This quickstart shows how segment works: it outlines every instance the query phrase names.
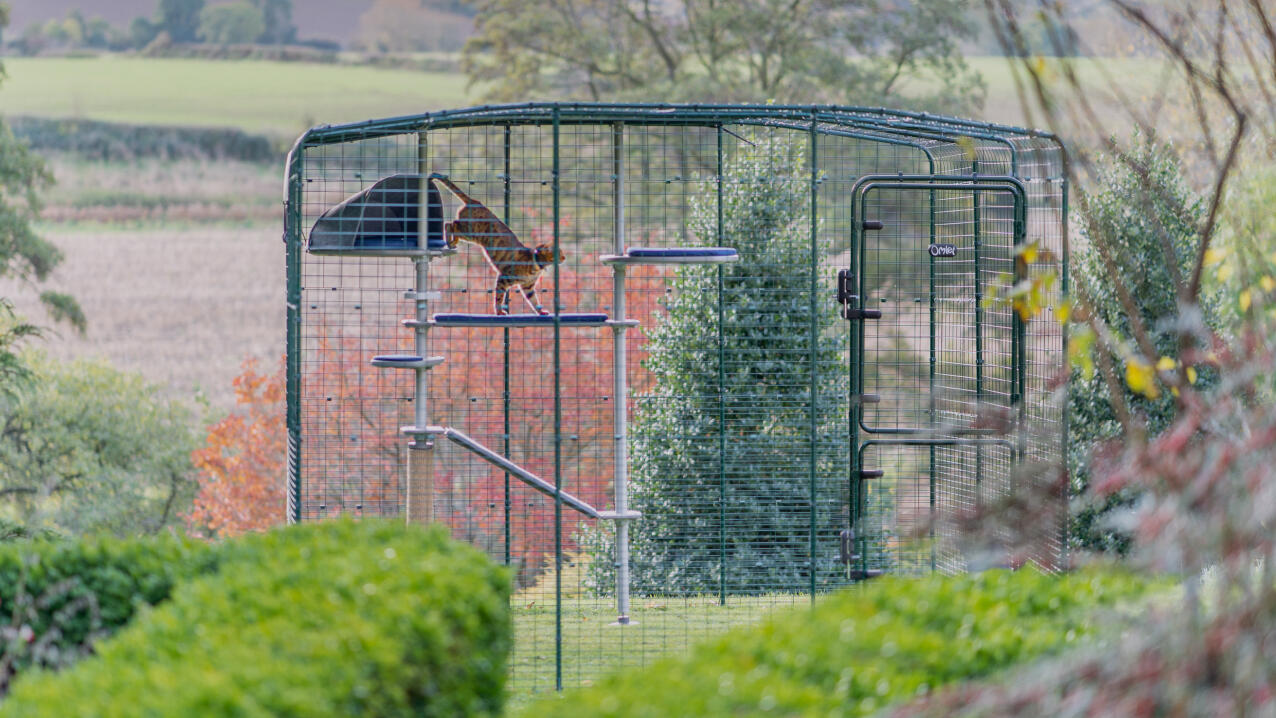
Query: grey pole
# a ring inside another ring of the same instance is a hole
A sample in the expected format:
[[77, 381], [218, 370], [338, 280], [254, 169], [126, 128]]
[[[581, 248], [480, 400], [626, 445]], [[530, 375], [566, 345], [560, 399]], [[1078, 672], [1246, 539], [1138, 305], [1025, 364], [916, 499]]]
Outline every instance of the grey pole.
[[[625, 277], [625, 264], [613, 264], [614, 278], [613, 315], [614, 347], [614, 487], [615, 511], [620, 517], [628, 514], [627, 499], [627, 393]], [[614, 125], [614, 214], [615, 254], [622, 257], [625, 253], [624, 154], [624, 130], [622, 122]], [[618, 625], [629, 625], [629, 570], [628, 519], [616, 520], [616, 580]]]
[[[432, 477], [433, 443], [429, 436], [416, 435], [409, 444], [408, 456], [405, 519], [409, 523], [427, 523], [433, 520], [432, 491]], [[414, 349], [417, 357], [428, 357], [429, 305], [429, 265], [432, 258], [428, 253], [414, 258], [415, 282], [412, 298], [415, 306], [415, 321], [411, 323], [414, 334]], [[429, 173], [427, 133], [421, 131], [418, 135], [417, 168], [419, 179], [418, 214], [418, 249], [428, 248], [429, 183], [426, 178]], [[429, 426], [428, 403], [428, 372], [432, 365], [427, 362], [415, 369], [414, 422], [415, 427]]]

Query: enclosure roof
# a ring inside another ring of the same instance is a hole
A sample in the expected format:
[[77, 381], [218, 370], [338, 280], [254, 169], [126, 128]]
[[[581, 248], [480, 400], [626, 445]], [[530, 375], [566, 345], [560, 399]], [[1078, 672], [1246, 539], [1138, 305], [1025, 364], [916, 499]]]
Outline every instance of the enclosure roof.
[[839, 127], [865, 130], [884, 134], [947, 141], [962, 137], [990, 138], [1010, 143], [1020, 143], [1034, 138], [1058, 146], [1059, 140], [1049, 132], [906, 110], [828, 105], [645, 104], [640, 103], [527, 103], [479, 106], [343, 124], [318, 126], [307, 131], [298, 141], [298, 146], [313, 146], [368, 139], [381, 136], [434, 129], [483, 125], [558, 124], [567, 125], [611, 123], [644, 124], [674, 124], [712, 126], [727, 124], [782, 124], [800, 122], [817, 129]]

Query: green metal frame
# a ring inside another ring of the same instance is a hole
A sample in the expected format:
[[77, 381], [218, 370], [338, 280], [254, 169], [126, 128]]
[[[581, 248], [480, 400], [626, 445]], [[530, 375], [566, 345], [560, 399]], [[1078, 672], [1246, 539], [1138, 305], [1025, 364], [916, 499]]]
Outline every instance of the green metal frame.
[[[313, 128], [299, 138], [287, 158], [284, 235], [287, 263], [287, 349], [288, 515], [291, 522], [307, 519], [303, 464], [320, 460], [307, 456], [301, 405], [305, 368], [303, 358], [305, 236], [308, 159], [314, 154], [348, 144], [415, 135], [425, 136], [488, 129], [499, 131], [504, 219], [510, 223], [514, 204], [511, 183], [520, 161], [513, 153], [521, 126], [551, 133], [553, 247], [559, 250], [563, 217], [560, 166], [564, 137], [582, 127], [615, 128], [618, 143], [623, 132], [661, 131], [678, 127], [706, 129], [705, 148], [716, 153], [718, 243], [724, 243], [723, 164], [730, 128], [753, 128], [806, 134], [809, 168], [811, 262], [808, 401], [810, 438], [808, 477], [810, 520], [806, 538], [812, 601], [822, 588], [817, 581], [821, 525], [817, 446], [821, 417], [834, 401], [819, 384], [817, 313], [822, 310], [819, 275], [829, 237], [822, 236], [817, 220], [823, 210], [850, 200], [849, 269], [862, 283], [866, 244], [862, 225], [869, 195], [877, 188], [916, 190], [928, 220], [926, 229], [933, 244], [938, 231], [937, 192], [970, 192], [976, 236], [981, 227], [981, 197], [988, 192], [1010, 193], [1014, 198], [1014, 245], [1022, 244], [1031, 232], [1028, 209], [1057, 196], [1063, 219], [1058, 231], [1063, 291], [1068, 290], [1068, 187], [1062, 171], [1067, 159], [1061, 142], [1050, 133], [930, 114], [879, 108], [814, 105], [697, 105], [573, 103], [524, 103], [476, 107]], [[864, 494], [859, 477], [865, 449], [876, 446], [928, 446], [930, 476], [928, 502], [933, 515], [943, 487], [936, 483], [936, 448], [974, 446], [978, 463], [984, 446], [1008, 447], [1004, 440], [975, 436], [927, 436], [927, 426], [890, 429], [866, 426], [859, 396], [863, 391], [865, 340], [862, 321], [846, 335], [850, 360], [850, 484], [846, 512], [853, 528], [862, 515]], [[563, 496], [566, 490], [563, 466], [563, 338], [560, 318], [559, 265], [553, 264], [553, 358], [548, 357], [553, 372], [554, 598], [554, 684], [561, 689], [564, 680], [563, 585]], [[727, 363], [723, 335], [726, 305], [722, 267], [717, 271], [718, 491], [717, 539], [721, 546], [717, 605], [725, 605], [733, 589], [727, 578]], [[845, 139], [915, 155], [927, 174], [864, 174], [852, 177], [834, 176], [836, 162], [823, 167], [826, 149]], [[1029, 327], [1015, 316], [1011, 336], [1011, 382], [1021, 421], [1028, 420], [1026, 396], [1040, 387], [1030, 386]], [[936, 421], [935, 392], [938, 358], [935, 260], [929, 265], [929, 351], [930, 424]], [[511, 334], [507, 327], [502, 335], [503, 363], [501, 398], [504, 456], [511, 454]], [[504, 519], [504, 563], [511, 564], [513, 498], [509, 472], [504, 473], [500, 511]], [[975, 237], [975, 330], [979, 360], [983, 354], [979, 236]], [[1016, 460], [1023, 460], [1029, 448], [1023, 435], [1009, 446]], [[868, 571], [867, 550], [858, 547], [861, 571]], [[978, 365], [976, 394], [983, 394], [983, 364]], [[1067, 413], [1061, 417], [1062, 450], [1066, 447]], [[1023, 177], [1024, 167], [1040, 171], [1044, 176]], [[981, 167], [994, 167], [997, 175], [981, 175]], [[1066, 332], [1060, 338], [1060, 358], [1066, 349]], [[936, 566], [933, 540], [930, 567]], [[857, 532], [857, 543], [869, 538]]]

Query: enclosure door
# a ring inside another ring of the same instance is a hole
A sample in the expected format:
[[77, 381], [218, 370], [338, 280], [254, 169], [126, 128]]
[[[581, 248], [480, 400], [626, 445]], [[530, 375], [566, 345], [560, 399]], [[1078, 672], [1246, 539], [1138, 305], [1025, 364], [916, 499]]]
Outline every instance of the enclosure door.
[[1016, 179], [897, 176], [861, 178], [852, 194], [853, 239], [850, 266], [840, 275], [839, 292], [844, 317], [852, 323], [850, 360], [851, 384], [851, 527], [857, 543], [851, 573], [865, 577], [877, 571], [915, 571], [925, 567], [958, 570], [960, 560], [934, 546], [943, 539], [944, 512], [961, 511], [1006, 488], [1014, 458], [1012, 434], [1023, 390], [1023, 326], [1009, 306], [998, 301], [1015, 283], [1017, 250], [1024, 240], [1025, 201], [1022, 185]]

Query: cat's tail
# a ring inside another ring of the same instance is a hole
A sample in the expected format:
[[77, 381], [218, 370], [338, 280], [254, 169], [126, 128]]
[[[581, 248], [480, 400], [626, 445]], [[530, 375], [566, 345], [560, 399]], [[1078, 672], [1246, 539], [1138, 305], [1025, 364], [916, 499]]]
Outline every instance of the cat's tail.
[[428, 179], [437, 181], [443, 185], [462, 202], [468, 205], [475, 204], [479, 204], [463, 191], [444, 174], [436, 172], [429, 175]]

